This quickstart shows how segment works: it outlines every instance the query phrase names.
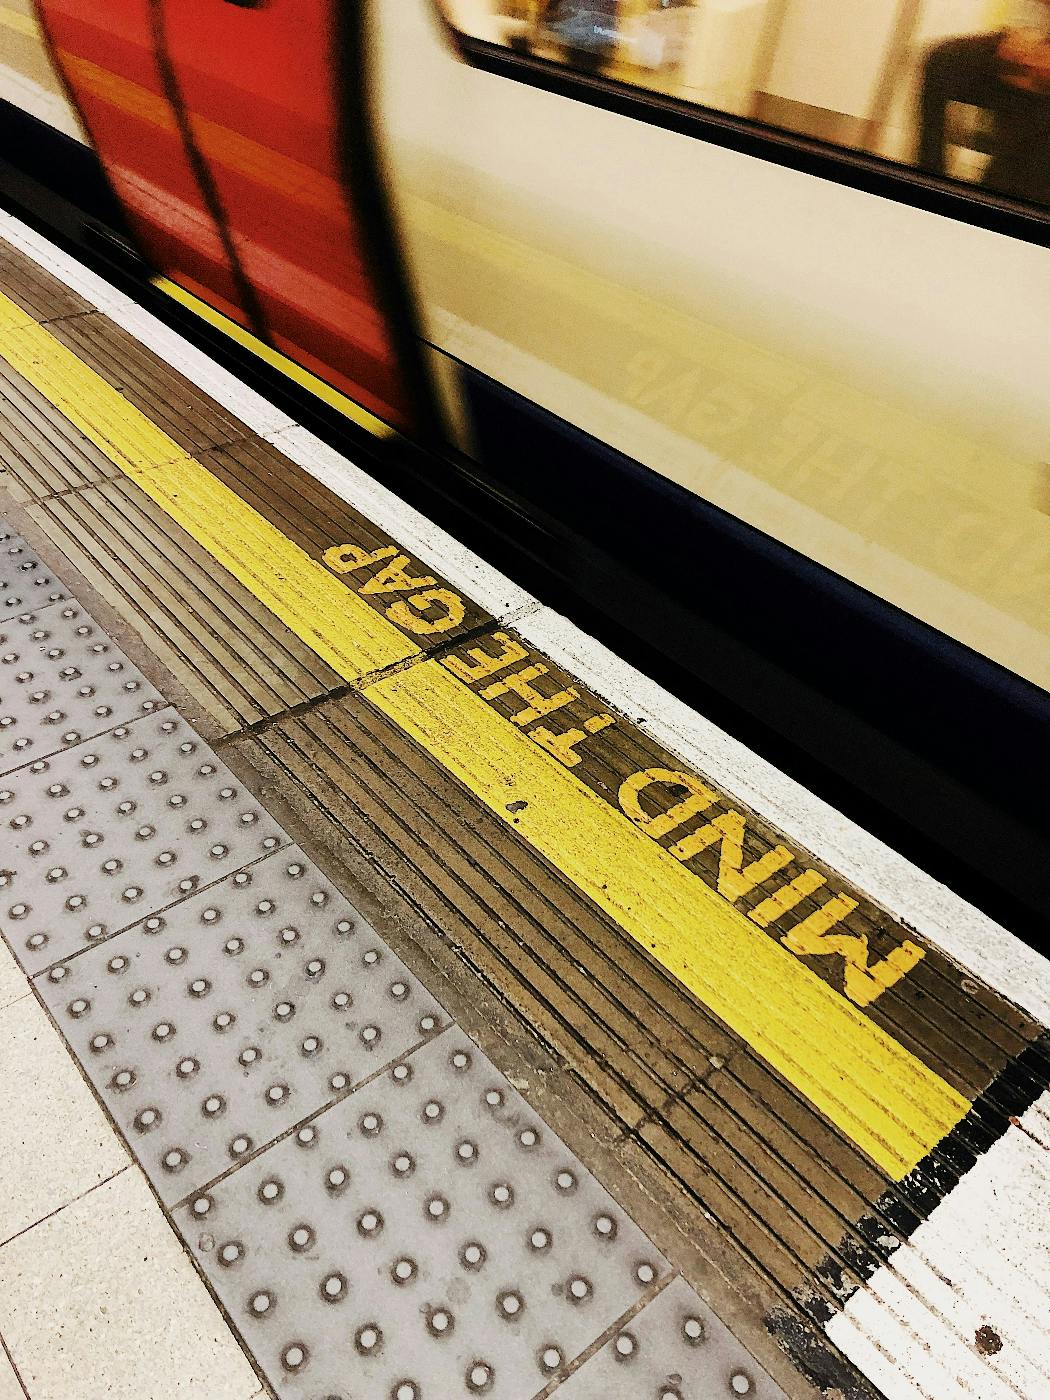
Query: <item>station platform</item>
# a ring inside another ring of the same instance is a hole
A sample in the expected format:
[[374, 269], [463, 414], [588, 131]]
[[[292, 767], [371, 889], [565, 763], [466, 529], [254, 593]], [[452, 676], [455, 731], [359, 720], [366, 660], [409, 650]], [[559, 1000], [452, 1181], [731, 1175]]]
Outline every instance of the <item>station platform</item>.
[[457, 1395], [572, 1400], [1024, 1399], [1050, 1395], [1050, 963], [636, 672], [434, 526], [130, 299], [9, 215], [0, 218], [0, 933], [0, 1399], [453, 1400]]

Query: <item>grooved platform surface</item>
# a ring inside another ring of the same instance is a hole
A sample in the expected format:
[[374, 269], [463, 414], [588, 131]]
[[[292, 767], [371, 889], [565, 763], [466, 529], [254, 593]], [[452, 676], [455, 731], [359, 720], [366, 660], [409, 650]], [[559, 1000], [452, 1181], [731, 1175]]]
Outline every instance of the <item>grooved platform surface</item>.
[[132, 483], [120, 480], [32, 506], [29, 512], [109, 604], [116, 608], [176, 679], [228, 733], [322, 697], [341, 684], [341, 678], [284, 625], [262, 608], [246, 589]]
[[[120, 329], [39, 269], [0, 256], [0, 466], [21, 525], [49, 558], [69, 558], [79, 604], [12, 530], [0, 538], [0, 928], [181, 1231], [188, 1252], [279, 1400], [451, 1400], [476, 1394], [581, 1400], [814, 1399], [944, 1400], [961, 1376], [981, 1400], [1009, 1398], [1009, 1376], [1050, 1377], [1050, 1332], [1005, 1304], [1022, 1287], [1045, 1303], [1045, 1113], [1033, 1109], [1050, 1082], [1044, 1007], [1002, 963], [1017, 941], [995, 928], [995, 952], [964, 965], [941, 906], [984, 930], [980, 915], [887, 852], [929, 898], [916, 920], [907, 896], [871, 898], [864, 861], [846, 864], [808, 793], [794, 827], [762, 790], [706, 776], [707, 750], [664, 725], [551, 637], [521, 590], [486, 583], [481, 606], [461, 557], [302, 428], [261, 437], [189, 380], [195, 358], [185, 346], [177, 375], [131, 334], [149, 318], [131, 306]], [[83, 610], [91, 588], [111, 611], [154, 689]], [[1017, 1230], [966, 1230], [963, 1206], [1005, 1200]], [[189, 695], [220, 756], [168, 704]], [[1032, 1240], [1032, 1276], [1017, 1269], [1019, 1239]], [[962, 1259], [981, 1287], [949, 1281]]]
[[737, 1397], [751, 1397], [755, 1400], [776, 1400], [779, 1392], [766, 1375], [755, 1371], [752, 1360], [731, 1334], [680, 1280], [675, 1280], [623, 1327], [615, 1332], [558, 1391], [563, 1400], [609, 1400], [622, 1393], [654, 1400], [733, 1400]]

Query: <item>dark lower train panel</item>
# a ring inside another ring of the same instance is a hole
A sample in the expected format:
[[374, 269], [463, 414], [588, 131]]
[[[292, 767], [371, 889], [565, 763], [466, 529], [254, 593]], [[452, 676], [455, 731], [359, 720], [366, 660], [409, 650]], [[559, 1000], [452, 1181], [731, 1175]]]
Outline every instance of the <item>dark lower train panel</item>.
[[1050, 696], [1037, 687], [471, 370], [465, 376], [480, 455], [492, 477], [509, 493], [524, 494], [549, 533], [535, 535], [534, 552], [580, 600], [618, 629], [620, 651], [646, 648], [645, 670], [662, 673], [670, 688], [927, 868], [1011, 925], [1023, 924], [1034, 941], [1045, 938], [1050, 891], [1045, 796], [1032, 774], [1050, 734]]
[[470, 369], [462, 369], [479, 461], [454, 453], [435, 454], [402, 439], [393, 448], [372, 439], [150, 287], [103, 173], [91, 151], [10, 105], [0, 101], [0, 189], [6, 202], [79, 250], [168, 319], [490, 560], [563, 610], [567, 608], [602, 640], [1037, 946], [1045, 946], [1050, 888], [1045, 800], [1034, 772], [1050, 732], [1050, 698], [1044, 692]]
[[131, 253], [130, 235], [120, 207], [92, 150], [0, 97], [0, 197], [14, 210], [44, 222], [53, 232], [90, 246], [94, 239], [124, 246]]

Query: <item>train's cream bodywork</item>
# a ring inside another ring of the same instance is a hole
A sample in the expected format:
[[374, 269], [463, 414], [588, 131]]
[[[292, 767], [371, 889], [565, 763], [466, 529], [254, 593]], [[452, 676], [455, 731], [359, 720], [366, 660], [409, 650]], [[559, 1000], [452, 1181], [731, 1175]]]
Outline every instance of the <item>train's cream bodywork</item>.
[[[375, 0], [377, 85], [383, 151], [427, 340], [667, 477], [1042, 686], [1050, 686], [1050, 400], [1046, 387], [1049, 280], [1046, 250], [730, 151], [473, 68], [460, 60], [430, 0]], [[7, 97], [80, 140], [84, 134], [50, 66], [26, 0], [10, 0], [0, 7], [0, 82]], [[661, 541], [645, 538], [637, 549], [658, 552]]]
[[[1050, 686], [1050, 517], [1040, 507], [1049, 492], [1050, 408], [1046, 377], [1050, 276], [1044, 249], [738, 154], [460, 63], [428, 0], [378, 0], [384, 144], [428, 337], [434, 344], [772, 535], [1043, 686]], [[639, 539], [639, 550], [659, 550], [659, 540]]]
[[64, 133], [85, 144], [88, 138], [76, 112], [68, 100], [48, 56], [31, 0], [9, 0], [0, 4], [0, 95]]

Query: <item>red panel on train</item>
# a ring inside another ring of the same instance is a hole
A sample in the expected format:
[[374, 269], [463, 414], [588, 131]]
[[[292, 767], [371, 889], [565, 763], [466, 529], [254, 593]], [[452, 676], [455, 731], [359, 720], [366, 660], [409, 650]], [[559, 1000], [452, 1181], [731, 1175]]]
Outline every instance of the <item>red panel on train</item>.
[[245, 7], [223, 1], [167, 0], [164, 9], [167, 47], [197, 145], [211, 172], [243, 268], [255, 289], [270, 342], [387, 420], [403, 423], [407, 409], [387, 323], [379, 307], [339, 159], [340, 107], [333, 0], [271, 0], [263, 6]]
[[176, 115], [165, 91], [156, 52], [148, 0], [38, 0], [38, 11], [58, 63], [142, 251], [149, 263], [242, 324], [246, 324], [236, 283], [218, 227], [206, 207], [183, 142]]
[[340, 147], [342, 119], [335, 37], [335, 0], [270, 0], [262, 6], [190, 0], [37, 0], [57, 59], [140, 245], [149, 263], [390, 423], [408, 425], [407, 396], [344, 177]]

